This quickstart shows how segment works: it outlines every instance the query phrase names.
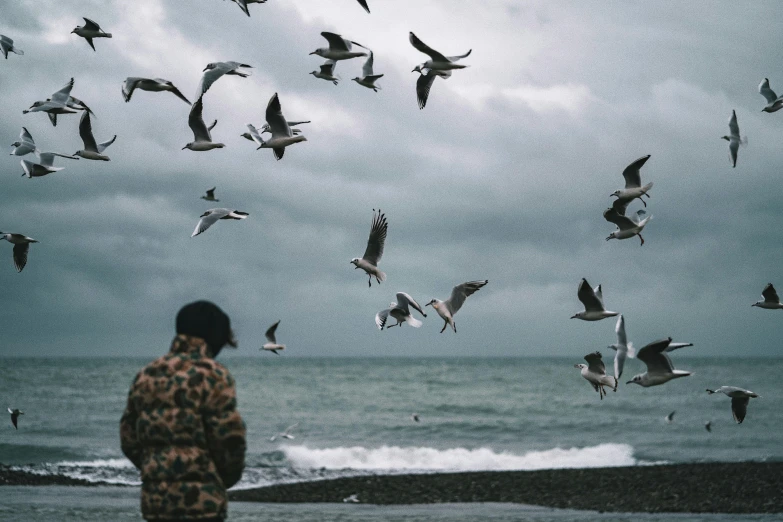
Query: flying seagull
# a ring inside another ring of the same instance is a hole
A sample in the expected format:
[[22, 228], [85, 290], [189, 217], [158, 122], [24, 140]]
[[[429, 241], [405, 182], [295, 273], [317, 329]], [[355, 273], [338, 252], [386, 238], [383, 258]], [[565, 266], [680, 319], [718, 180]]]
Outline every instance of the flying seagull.
[[196, 95], [197, 99], [204, 95], [214, 82], [224, 75], [236, 75], [245, 78], [251, 75], [251, 72], [243, 69], [252, 68], [252, 66], [234, 61], [220, 62], [209, 63], [203, 71], [204, 73], [200, 81]]
[[275, 333], [280, 321], [279, 320], [267, 329], [265, 336], [268, 342], [263, 345], [262, 349], [269, 351], [279, 356], [278, 350], [283, 350], [287, 347], [282, 344], [278, 344], [276, 340]]
[[0, 240], [6, 240], [14, 245], [13, 250], [13, 259], [14, 265], [18, 272], [21, 272], [24, 268], [27, 262], [29, 247], [30, 243], [38, 243], [38, 241], [34, 239], [21, 234], [0, 232]]
[[377, 283], [385, 281], [387, 275], [377, 268], [383, 254], [387, 232], [388, 224], [385, 216], [379, 208], [377, 212], [373, 217], [370, 233], [365, 252], [362, 258], [354, 258], [349, 262], [355, 265], [355, 269], [362, 269], [368, 274], [368, 286], [371, 286], [372, 277], [375, 276]]
[[336, 66], [336, 61], [330, 59], [328, 60], [320, 66], [320, 70], [310, 72], [314, 77], [329, 81], [331, 81], [335, 85], [339, 84], [340, 77], [334, 75], [334, 71]]
[[250, 17], [249, 9], [248, 8], [248, 4], [256, 3], [261, 4], [266, 3], [267, 0], [231, 0], [236, 3], [245, 14]]
[[627, 382], [627, 384], [634, 383], [646, 387], [661, 385], [673, 379], [688, 376], [692, 374], [691, 372], [674, 369], [673, 363], [666, 352], [673, 339], [669, 337], [651, 343], [642, 348], [637, 354], [637, 358], [646, 364], [647, 368], [647, 372], [634, 376], [632, 380]]
[[32, 137], [26, 127], [22, 127], [19, 138], [19, 140], [10, 145], [15, 148], [11, 151], [10, 155], [23, 156], [38, 150]]
[[18, 430], [18, 419], [19, 415], [23, 415], [25, 413], [17, 409], [13, 409], [9, 407], [6, 409], [9, 411], [7, 412], [11, 414], [11, 419], [12, 423], [16, 430], [17, 428]]
[[730, 134], [720, 138], [729, 142], [729, 157], [732, 167], [736, 167], [738, 149], [740, 145], [747, 146], [748, 141], [746, 136], [741, 136], [739, 129], [735, 110], [733, 110], [732, 115], [729, 120], [729, 126]]
[[236, 220], [245, 219], [249, 214], [241, 211], [224, 208], [214, 208], [208, 210], [200, 216], [201, 218], [194, 231], [190, 237], [194, 237], [202, 233], [215, 223], [220, 219], [229, 219]]
[[217, 148], [223, 148], [226, 146], [222, 143], [213, 143], [210, 132], [218, 122], [215, 120], [208, 128], [203, 119], [203, 105], [202, 101], [203, 97], [199, 97], [197, 101], [192, 105], [188, 120], [188, 124], [194, 135], [194, 141], [187, 144], [182, 150], [187, 149], [194, 151], [208, 151]]
[[[253, 124], [247, 124], [249, 131], [239, 135], [250, 141], [254, 141], [259, 145], [263, 144], [263, 139], [261, 138], [261, 134], [266, 133], [271, 133], [271, 129], [268, 123], [266, 123], [258, 130]], [[287, 121], [287, 123], [290, 128], [293, 135], [300, 135], [302, 131], [294, 126], [311, 122], [309, 121]]]
[[672, 412], [668, 414], [665, 418], [665, 420], [667, 424], [671, 424], [673, 423], [673, 419], [676, 412], [677, 411], [672, 411]]
[[215, 198], [215, 191], [216, 187], [207, 190], [205, 196], [201, 196], [201, 200], [202, 199], [209, 201], [219, 202], [219, 200]]
[[583, 277], [578, 288], [578, 297], [585, 307], [585, 310], [577, 313], [570, 318], [576, 318], [588, 321], [595, 321], [618, 315], [618, 312], [608, 311], [605, 310], [603, 302], [601, 285], [598, 285], [595, 289], [591, 288], [588, 282]]
[[615, 344], [609, 345], [610, 348], [616, 351], [614, 362], [614, 374], [618, 379], [621, 377], [626, 357], [635, 358], [635, 350], [632, 343], [627, 342], [624, 318], [622, 314], [620, 314], [617, 321], [615, 329], [617, 340]]
[[328, 60], [332, 60], [336, 61], [355, 58], [368, 55], [363, 52], [352, 51], [353, 44], [366, 49], [366, 47], [354, 41], [348, 40], [338, 34], [330, 32], [321, 32], [321, 35], [326, 39], [329, 44], [328, 48], [319, 48], [309, 54], [311, 55], [315, 54]]
[[762, 292], [763, 300], [756, 301], [752, 306], [768, 309], [783, 309], [783, 302], [782, 304], [774, 287], [770, 282], [764, 288]]
[[352, 494], [347, 497], [343, 498], [342, 501], [344, 503], [360, 503], [360, 501], [358, 497], [358, 494]]
[[[427, 317], [422, 308], [409, 294], [402, 292], [397, 292], [396, 297], [397, 301], [390, 303], [389, 308], [377, 313], [375, 317], [376, 324], [380, 330], [394, 326], [401, 326], [406, 322], [415, 328], [421, 327], [423, 323], [419, 320], [413, 317], [410, 311], [411, 306], [425, 317]], [[385, 326], [390, 315], [398, 321], [395, 325]]]
[[[285, 148], [296, 143], [307, 141], [307, 137], [300, 135], [295, 136], [282, 112], [281, 104], [277, 93], [275, 93], [270, 100], [267, 107], [265, 115], [272, 135], [270, 139], [265, 141], [258, 134], [257, 138], [262, 142], [256, 150], [263, 148], [272, 148], [275, 157], [278, 161], [283, 158], [285, 152]], [[255, 141], [256, 136], [252, 137]]]
[[[81, 100], [69, 95], [64, 107], [75, 110], [73, 112], [81, 110], [89, 112], [92, 116], [95, 113]], [[51, 111], [46, 113], [52, 124], [56, 128], [58, 112], [54, 111]], [[31, 109], [41, 106], [52, 101], [52, 98], [47, 98], [47, 100], [35, 102], [31, 107]]]
[[625, 188], [616, 191], [609, 196], [616, 196], [620, 201], [629, 202], [637, 198], [641, 200], [645, 207], [647, 205], [642, 196], [650, 197], [648, 192], [653, 186], [652, 182], [642, 186], [640, 170], [651, 156], [647, 155], [636, 160], [625, 168], [623, 172], [623, 176], [625, 180]]
[[0, 34], [0, 49], [4, 56], [7, 60], [9, 51], [18, 55], [24, 55], [24, 52], [20, 49], [14, 47], [12, 39], [6, 36]]
[[451, 295], [445, 302], [434, 298], [424, 306], [431, 305], [445, 322], [443, 327], [440, 332], [441, 334], [450, 325], [456, 334], [456, 327], [453, 317], [462, 306], [467, 298], [487, 284], [489, 280], [477, 280], [463, 283], [453, 287]]
[[112, 139], [102, 143], [97, 144], [93, 135], [92, 130], [90, 116], [89, 112], [84, 111], [80, 121], [79, 130], [80, 136], [84, 144], [84, 149], [77, 151], [74, 155], [85, 159], [94, 160], [110, 161], [109, 157], [101, 153], [116, 140], [117, 134]]
[[768, 78], [766, 78], [759, 84], [759, 92], [767, 101], [767, 105], [761, 110], [764, 112], [773, 113], [783, 108], [783, 97], [778, 97], [774, 91], [770, 87]]
[[52, 124], [56, 126], [56, 118], [51, 117], [60, 114], [72, 114], [78, 112], [67, 105], [70, 99], [70, 93], [74, 84], [74, 80], [72, 77], [69, 82], [62, 88], [45, 101], [36, 101], [28, 110], [23, 110], [23, 114], [34, 112], [45, 112], [49, 114]]
[[93, 38], [112, 38], [112, 33], [107, 33], [101, 29], [97, 23], [83, 16], [85, 23], [83, 26], [78, 26], [71, 32], [86, 39], [91, 48], [96, 51], [93, 42]]
[[736, 387], [730, 386], [722, 386], [714, 390], [707, 389], [708, 394], [723, 393], [732, 399], [732, 412], [734, 420], [739, 424], [742, 423], [746, 415], [748, 403], [750, 398], [757, 398], [761, 396], [751, 391]]
[[606, 209], [603, 214], [605, 220], [616, 225], [617, 229], [611, 233], [605, 240], [617, 239], [619, 240], [631, 238], [637, 235], [640, 239], [640, 246], [644, 246], [644, 240], [641, 233], [648, 222], [652, 219], [652, 215], [646, 217], [646, 212], [640, 208], [632, 217], [625, 216], [625, 207], [628, 203], [621, 203], [622, 200], [619, 199], [614, 202], [613, 207]]
[[456, 63], [458, 61], [471, 55], [472, 49], [463, 55], [447, 57], [431, 48], [422, 41], [411, 31], [409, 34], [409, 40], [413, 47], [421, 52], [430, 56], [430, 59], [414, 67], [412, 71], [420, 73], [416, 88], [419, 107], [421, 110], [425, 107], [432, 84], [437, 76], [447, 80], [450, 77], [453, 69], [462, 69], [469, 66]]
[[370, 10], [367, 3], [367, 0], [358, 0], [359, 4], [366, 10], [369, 15], [370, 11]]
[[79, 160], [79, 156], [73, 156], [52, 152], [42, 152], [36, 151], [35, 154], [39, 159], [39, 163], [35, 163], [24, 159], [21, 160], [21, 164], [24, 171], [23, 176], [27, 176], [28, 178], [41, 177], [64, 169], [62, 167], [53, 167], [54, 157], [61, 157], [70, 159]]
[[618, 382], [616, 377], [606, 375], [605, 366], [600, 352], [596, 351], [585, 356], [584, 358], [588, 363], [587, 365], [583, 364], [577, 364], [573, 367], [580, 369], [581, 374], [592, 386], [597, 393], [598, 391], [601, 401], [606, 394], [605, 386], [610, 388], [616, 392]]
[[284, 431], [276, 435], [273, 435], [268, 441], [273, 442], [278, 438], [283, 438], [291, 440], [296, 437], [290, 433], [294, 428], [298, 427], [299, 422], [287, 427]]
[[172, 82], [161, 78], [152, 79], [136, 77], [127, 77], [122, 88], [122, 93], [126, 102], [130, 101], [133, 94], [136, 89], [153, 92], [158, 92], [169, 91], [190, 105], [192, 104], [174, 85]]
[[379, 79], [385, 75], [381, 74], [377, 75], [373, 72], [374, 55], [372, 51], [370, 51], [369, 55], [362, 68], [362, 76], [360, 77], [353, 78], [353, 81], [355, 81], [360, 85], [373, 90], [375, 92], [382, 88], [374, 83]]

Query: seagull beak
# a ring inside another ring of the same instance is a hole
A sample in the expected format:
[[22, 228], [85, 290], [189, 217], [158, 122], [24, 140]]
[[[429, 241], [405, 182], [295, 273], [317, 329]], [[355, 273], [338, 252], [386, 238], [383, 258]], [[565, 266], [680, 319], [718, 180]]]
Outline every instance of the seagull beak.
[[634, 381], [627, 381], [626, 384], [629, 384], [633, 382]]
[[182, 150], [188, 149], [187, 148], [187, 146], [186, 146], [181, 149]]
[[571, 319], [577, 318], [577, 315], [574, 315], [569, 318]]
[[606, 241], [609, 241], [611, 238], [611, 236], [610, 236], [606, 238]]
[[313, 55], [317, 53], [314, 51], [310, 53], [309, 54], [309, 55]]

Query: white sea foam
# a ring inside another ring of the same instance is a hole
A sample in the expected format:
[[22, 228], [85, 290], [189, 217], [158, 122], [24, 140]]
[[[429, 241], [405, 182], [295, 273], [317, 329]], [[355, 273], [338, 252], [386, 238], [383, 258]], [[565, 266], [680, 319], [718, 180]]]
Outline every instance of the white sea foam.
[[90, 461], [61, 461], [54, 464], [54, 466], [89, 468], [103, 468], [120, 469], [127, 468], [134, 469], [134, 465], [129, 460], [124, 458], [118, 459], [98, 459]]
[[408, 447], [384, 446], [377, 448], [367, 448], [359, 446], [316, 449], [301, 445], [280, 447], [294, 468], [317, 469], [345, 469], [387, 471], [403, 470], [416, 471], [470, 471], [525, 470], [622, 466], [632, 466], [639, 463], [633, 456], [633, 447], [626, 444], [607, 443], [583, 448], [556, 448], [519, 454], [505, 451], [497, 452], [487, 448], [469, 449], [463, 448], [439, 449], [424, 447]]

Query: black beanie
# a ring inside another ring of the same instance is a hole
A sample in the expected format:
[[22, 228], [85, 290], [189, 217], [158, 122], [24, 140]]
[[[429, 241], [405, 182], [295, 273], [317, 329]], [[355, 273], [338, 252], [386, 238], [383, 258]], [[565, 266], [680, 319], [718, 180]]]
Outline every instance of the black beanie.
[[206, 342], [213, 356], [217, 356], [223, 347], [227, 344], [233, 347], [237, 344], [230, 326], [230, 319], [220, 308], [210, 301], [198, 301], [185, 305], [178, 313], [176, 319], [176, 333], [201, 338]]

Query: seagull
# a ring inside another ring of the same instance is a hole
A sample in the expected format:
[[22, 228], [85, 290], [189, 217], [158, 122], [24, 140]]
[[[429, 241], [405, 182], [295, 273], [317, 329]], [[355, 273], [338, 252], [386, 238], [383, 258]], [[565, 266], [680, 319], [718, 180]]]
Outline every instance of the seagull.
[[250, 71], [239, 70], [251, 68], [253, 66], [233, 61], [228, 62], [219, 62], [209, 63], [203, 71], [204, 73], [200, 81], [196, 97], [199, 98], [206, 93], [213, 83], [224, 75], [236, 75], [245, 78], [251, 75]]
[[382, 88], [374, 83], [379, 79], [384, 76], [383, 74], [375, 75], [373, 72], [374, 55], [372, 51], [370, 51], [369, 55], [362, 68], [362, 76], [360, 77], [353, 78], [353, 81], [355, 81], [360, 85], [371, 89], [375, 92]]
[[70, 159], [79, 160], [79, 156], [73, 156], [52, 152], [42, 152], [36, 151], [35, 154], [39, 159], [39, 163], [35, 163], [24, 159], [20, 160], [24, 171], [23, 176], [27, 176], [28, 178], [37, 177], [41, 177], [64, 169], [61, 167], [53, 167], [54, 157], [61, 157]]
[[329, 81], [331, 81], [335, 85], [339, 84], [340, 77], [334, 75], [334, 70], [336, 66], [336, 61], [330, 59], [320, 66], [320, 71], [312, 71], [311, 73], [314, 77]]
[[616, 351], [614, 362], [614, 375], [619, 379], [622, 374], [625, 361], [627, 357], [635, 358], [635, 350], [632, 343], [627, 342], [627, 338], [625, 328], [624, 318], [622, 314], [620, 314], [616, 324], [615, 330], [617, 337], [617, 342], [608, 347]]
[[188, 124], [194, 135], [194, 141], [187, 144], [182, 150], [187, 149], [194, 151], [208, 151], [217, 148], [223, 148], [226, 146], [222, 143], [213, 143], [210, 132], [217, 123], [217, 119], [208, 128], [203, 119], [203, 108], [202, 97], [198, 97], [197, 103], [193, 104], [189, 115]]
[[359, 43], [345, 39], [341, 35], [330, 32], [321, 32], [321, 34], [329, 43], [329, 48], [319, 48], [309, 54], [314, 54], [330, 60], [336, 61], [355, 58], [368, 55], [363, 52], [358, 52], [352, 51], [352, 46], [356, 45], [365, 49], [369, 49]]
[[487, 284], [489, 280], [477, 280], [463, 283], [452, 288], [451, 296], [445, 302], [434, 298], [424, 306], [431, 305], [445, 322], [443, 327], [440, 332], [441, 334], [450, 325], [456, 334], [456, 328], [453, 316], [463, 305], [467, 297], [473, 294]]
[[136, 77], [127, 77], [122, 88], [122, 93], [126, 102], [129, 102], [133, 94], [136, 89], [153, 92], [169, 91], [184, 101], [189, 105], [193, 104], [177, 89], [172, 82], [161, 78], [152, 79]]
[[[279, 161], [283, 157], [286, 147], [300, 142], [307, 141], [307, 137], [300, 135], [294, 135], [287, 121], [283, 115], [279, 98], [276, 92], [270, 100], [267, 107], [265, 116], [272, 135], [270, 139], [266, 141], [257, 136], [261, 143], [257, 149], [265, 148], [269, 148], [273, 149], [274, 156]], [[252, 137], [255, 141], [256, 136]]]
[[661, 385], [675, 378], [690, 376], [692, 372], [674, 369], [673, 363], [666, 353], [669, 346], [673, 338], [669, 337], [651, 343], [642, 348], [637, 354], [637, 358], [646, 364], [647, 368], [647, 372], [634, 376], [632, 380], [627, 382], [627, 384], [634, 383], [646, 387]]
[[585, 356], [584, 358], [588, 363], [588, 365], [582, 364], [577, 364], [573, 367], [580, 369], [581, 374], [592, 386], [596, 392], [599, 392], [599, 396], [601, 400], [606, 394], [605, 385], [616, 391], [618, 382], [616, 377], [606, 375], [605, 366], [600, 352], [596, 351]]
[[708, 394], [723, 393], [732, 399], [732, 412], [734, 420], [739, 424], [742, 423], [746, 415], [748, 403], [750, 398], [757, 398], [761, 396], [751, 391], [736, 387], [730, 386], [722, 386], [714, 390], [707, 389]]
[[25, 413], [17, 409], [13, 409], [9, 407], [7, 409], [8, 411], [11, 415], [11, 419], [12, 423], [16, 430], [17, 428], [18, 430], [18, 419], [19, 415], [23, 415]]
[[730, 134], [720, 138], [729, 142], [729, 156], [732, 167], [736, 167], [738, 149], [740, 145], [747, 146], [748, 141], [746, 136], [741, 136], [737, 122], [736, 113], [734, 109], [729, 120], [729, 126]]
[[20, 274], [27, 262], [29, 247], [30, 243], [38, 243], [38, 241], [34, 239], [21, 234], [0, 232], [0, 240], [4, 239], [13, 244], [13, 261], [15, 267]]
[[411, 419], [415, 422], [420, 422], [420, 417], [417, 413], [413, 413], [411, 416]]
[[[269, 124], [265, 123], [260, 130], [251, 124], [247, 124], [249, 131], [239, 135], [250, 141], [253, 141], [260, 145], [264, 141], [259, 134], [268, 133], [272, 133]], [[293, 127], [302, 124], [311, 122], [309, 121], [287, 121], [287, 123], [291, 129], [293, 135], [297, 135], [301, 134], [301, 130]]]
[[4, 35], [0, 35], [0, 49], [5, 57], [7, 60], [9, 51], [18, 55], [24, 55], [23, 51], [15, 47], [14, 47], [12, 39]]
[[[412, 327], [417, 328], [421, 327], [423, 323], [412, 316], [408, 306], [412, 307], [420, 313], [426, 318], [427, 316], [420, 305], [408, 294], [403, 292], [397, 292], [396, 297], [397, 301], [390, 303], [389, 308], [377, 313], [375, 317], [376, 324], [381, 331], [386, 326], [387, 330], [393, 326], [402, 326], [403, 322], [408, 322]], [[389, 315], [398, 321], [395, 325], [385, 326]]]
[[[644, 242], [641, 232], [653, 216], [646, 216], [646, 212], [640, 208], [633, 217], [627, 217], [624, 212], [627, 202], [619, 203], [623, 200], [617, 199], [614, 203], [613, 207], [606, 209], [603, 214], [605, 220], [615, 224], [618, 229], [610, 233], [606, 240], [615, 239], [621, 240], [630, 238], [636, 236], [640, 237], [640, 246], [643, 246]], [[622, 210], [622, 212], [618, 211], [618, 208]]]
[[250, 214], [241, 211], [224, 208], [214, 208], [208, 210], [200, 216], [201, 218], [194, 231], [190, 237], [194, 237], [202, 233], [215, 223], [220, 219], [231, 219], [235, 220], [244, 219]]
[[219, 202], [219, 199], [216, 199], [214, 194], [216, 187], [207, 190], [205, 196], [201, 196], [201, 200], [202, 199], [209, 201]]
[[83, 26], [78, 26], [71, 32], [86, 39], [86, 40], [95, 52], [96, 50], [93, 43], [93, 38], [112, 38], [112, 34], [104, 32], [97, 23], [83, 16], [85, 23]]
[[375, 276], [377, 283], [385, 281], [386, 277], [385, 273], [379, 270], [377, 266], [383, 254], [387, 232], [388, 224], [385, 216], [379, 208], [376, 215], [374, 213], [366, 249], [362, 258], [354, 258], [349, 262], [355, 265], [355, 270], [360, 268], [366, 272], [368, 276], [368, 286], [371, 286], [372, 277]]
[[665, 420], [668, 424], [672, 424], [673, 422], [673, 418], [676, 412], [677, 411], [672, 411], [672, 412], [668, 414], [665, 418]]
[[[351, 494], [351, 495], [347, 497], [342, 499], [343, 504], [344, 503], [360, 503], [360, 501], [358, 498], [358, 494]], [[361, 2], [361, 0], [360, 0], [360, 4]]]
[[279, 356], [278, 350], [284, 350], [287, 346], [280, 344], [278, 344], [275, 337], [275, 333], [280, 321], [279, 320], [271, 326], [269, 328], [266, 332], [265, 336], [268, 341], [261, 349], [269, 351]]
[[446, 78], [451, 75], [430, 69], [426, 73], [421, 71], [419, 79], [417, 80], [416, 89], [418, 104], [420, 109], [425, 108], [431, 87], [436, 77], [440, 76]]
[[19, 138], [19, 140], [10, 145], [15, 148], [11, 151], [10, 155], [23, 156], [38, 150], [32, 137], [26, 127], [22, 127]]
[[370, 10], [367, 3], [367, 0], [358, 0], [359, 4], [366, 10], [369, 15], [370, 11]]
[[778, 97], [774, 91], [770, 87], [768, 78], [766, 78], [759, 84], [759, 93], [766, 99], [768, 104], [761, 110], [764, 112], [773, 113], [783, 108], [783, 97]]
[[[92, 116], [95, 113], [82, 101], [72, 96], [68, 96], [65, 106], [76, 111], [80, 110], [89, 112]], [[56, 127], [58, 112], [48, 112], [47, 115], [49, 118], [52, 125]], [[45, 102], [40, 101], [33, 104], [30, 109], [37, 107], [51, 101], [51, 98], [47, 98]]]
[[111, 140], [98, 144], [96, 142], [92, 132], [91, 122], [89, 112], [85, 111], [82, 115], [80, 122], [79, 129], [80, 136], [84, 144], [84, 149], [77, 151], [74, 155], [85, 159], [94, 160], [110, 161], [109, 157], [101, 153], [116, 140], [117, 134]]
[[648, 192], [654, 184], [651, 182], [643, 186], [641, 184], [641, 178], [640, 169], [651, 156], [647, 155], [636, 160], [625, 168], [623, 172], [623, 176], [625, 180], [625, 188], [616, 191], [610, 195], [616, 197], [624, 202], [629, 202], [638, 197], [646, 207], [647, 205], [642, 196], [650, 197]]
[[255, 3], [261, 4], [266, 3], [267, 0], [231, 0], [236, 3], [249, 18], [250, 14], [248, 8], [248, 4]]
[[290, 440], [296, 438], [290, 432], [300, 424], [298, 422], [288, 427], [282, 432], [276, 435], [273, 435], [268, 441], [273, 442], [278, 438], [284, 438]]
[[617, 316], [619, 312], [606, 311], [603, 302], [601, 285], [599, 285], [593, 290], [587, 281], [583, 277], [578, 288], [578, 297], [585, 307], [585, 310], [572, 316], [571, 319], [576, 318], [588, 321], [597, 321], [608, 317]]
[[712, 432], [711, 431], [712, 422], [708, 420], [708, 421], [705, 422], [705, 428], [708, 432]]
[[[41, 101], [35, 102], [28, 110], [23, 110], [23, 114], [34, 112], [45, 112], [49, 114], [52, 124], [56, 126], [56, 114], [73, 114], [77, 111], [67, 105], [70, 100], [70, 93], [74, 84], [74, 80], [72, 77], [69, 82], [62, 88], [45, 101]], [[55, 118], [51, 118], [54, 114]]]
[[456, 62], [471, 55], [472, 49], [463, 55], [447, 57], [423, 43], [413, 32], [409, 32], [409, 41], [419, 51], [430, 56], [430, 59], [415, 67], [411, 72], [419, 72], [420, 76], [416, 88], [419, 107], [421, 110], [425, 107], [431, 86], [437, 75], [447, 80], [451, 75], [453, 69], [462, 69], [468, 67], [467, 65], [457, 64]]
[[764, 288], [762, 292], [763, 299], [751, 305], [753, 306], [768, 309], [783, 309], [783, 302], [782, 304], [774, 287], [770, 282]]

